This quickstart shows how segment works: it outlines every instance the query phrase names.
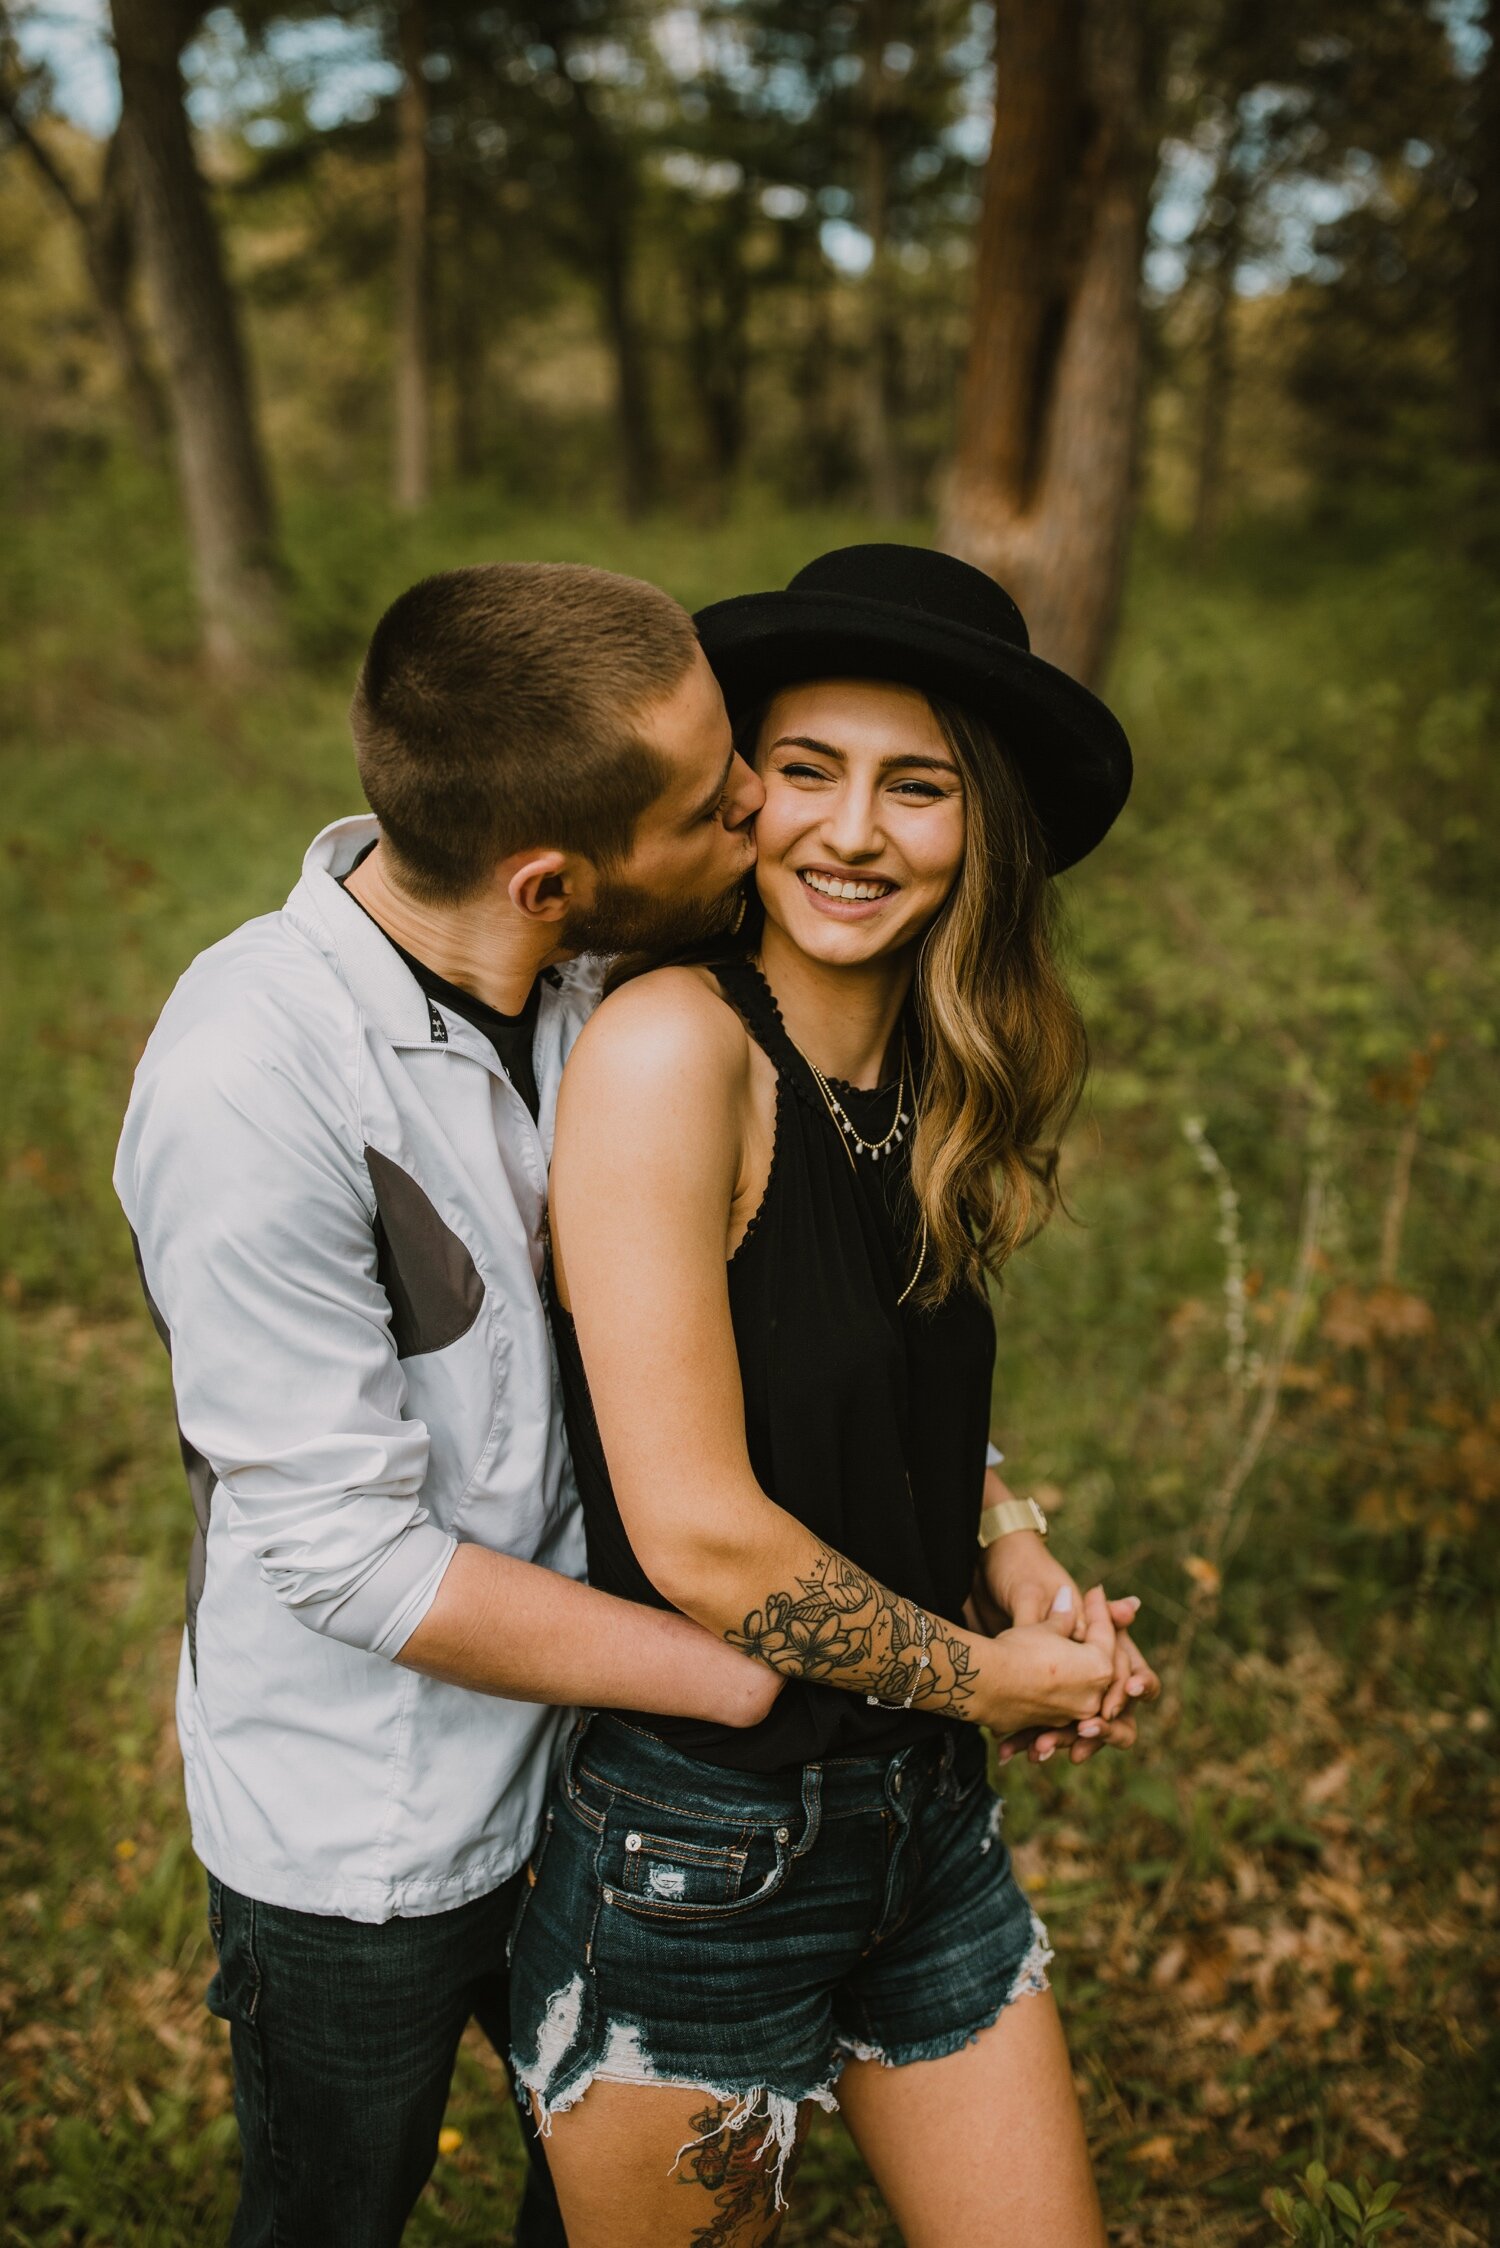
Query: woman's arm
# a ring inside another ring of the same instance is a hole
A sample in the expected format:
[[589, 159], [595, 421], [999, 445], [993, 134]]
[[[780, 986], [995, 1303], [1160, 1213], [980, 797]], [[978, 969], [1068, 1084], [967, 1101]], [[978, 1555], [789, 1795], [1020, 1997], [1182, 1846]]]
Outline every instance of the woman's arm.
[[553, 1239], [623, 1522], [643, 1569], [668, 1600], [727, 1641], [780, 1672], [991, 1725], [997, 1731], [1092, 1714], [1113, 1677], [1113, 1630], [1101, 1596], [1089, 1595], [1089, 1638], [1075, 1643], [1053, 1622], [1016, 1628], [997, 1641], [956, 1627], [883, 1586], [767, 1498], [751, 1471], [726, 1275], [727, 1222], [738, 1184], [752, 1087], [748, 1043], [737, 1021], [689, 970], [644, 977], [608, 999], [580, 1038], [563, 1080], [551, 1188]]

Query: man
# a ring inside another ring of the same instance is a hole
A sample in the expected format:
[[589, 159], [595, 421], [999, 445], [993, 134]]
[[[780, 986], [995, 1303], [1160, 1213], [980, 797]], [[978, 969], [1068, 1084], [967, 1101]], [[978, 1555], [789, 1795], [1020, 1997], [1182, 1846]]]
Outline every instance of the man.
[[[403, 594], [375, 630], [352, 708], [356, 758], [373, 817], [341, 821], [314, 840], [286, 908], [242, 928], [193, 962], [168, 1002], [139, 1066], [115, 1171], [153, 1315], [171, 1353], [182, 1446], [197, 1518], [177, 1707], [194, 1844], [206, 1867], [219, 1970], [209, 2000], [230, 2025], [244, 2167], [235, 2248], [379, 2248], [395, 2242], [430, 2170], [459, 2037], [471, 2016], [506, 2050], [506, 1934], [567, 1705], [641, 1703], [748, 1724], [765, 1712], [777, 1681], [686, 1621], [589, 1590], [541, 1293], [546, 1165], [561, 1067], [599, 989], [590, 955], [705, 936], [732, 920], [763, 789], [734, 751], [722, 699], [684, 611], [655, 588], [593, 569], [515, 565], [447, 572]], [[517, 2237], [534, 2245], [563, 2238], [539, 2160]]]

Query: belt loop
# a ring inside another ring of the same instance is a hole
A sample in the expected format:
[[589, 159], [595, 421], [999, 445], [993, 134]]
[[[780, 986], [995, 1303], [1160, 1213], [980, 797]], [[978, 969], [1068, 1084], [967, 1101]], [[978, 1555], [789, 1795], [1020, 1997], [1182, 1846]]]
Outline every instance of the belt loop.
[[800, 1857], [813, 1847], [818, 1837], [821, 1823], [821, 1792], [823, 1773], [821, 1763], [811, 1763], [803, 1766], [802, 1785], [803, 1831], [792, 1852], [793, 1857]]
[[909, 1747], [898, 1751], [891, 1759], [887, 1767], [885, 1782], [886, 1798], [899, 1818], [904, 1819], [909, 1816], [909, 1805], [904, 1799], [911, 1753]]

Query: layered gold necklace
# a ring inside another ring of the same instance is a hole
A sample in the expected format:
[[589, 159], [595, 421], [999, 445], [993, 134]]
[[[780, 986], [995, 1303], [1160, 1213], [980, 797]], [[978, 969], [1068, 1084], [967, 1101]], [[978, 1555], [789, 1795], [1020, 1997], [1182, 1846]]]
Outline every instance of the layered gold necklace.
[[[838, 1132], [852, 1171], [858, 1176], [856, 1154], [866, 1156], [873, 1162], [891, 1154], [901, 1142], [912, 1119], [905, 1104], [910, 1076], [908, 1046], [903, 1036], [895, 1115], [889, 1131], [877, 1142], [864, 1139], [823, 1073], [788, 1035], [788, 1039], [811, 1074]], [[928, 1238], [927, 1220], [922, 1216], [917, 1261], [910, 1279], [897, 1298], [898, 1307], [905, 1303], [915, 1287], [924, 1264]]]

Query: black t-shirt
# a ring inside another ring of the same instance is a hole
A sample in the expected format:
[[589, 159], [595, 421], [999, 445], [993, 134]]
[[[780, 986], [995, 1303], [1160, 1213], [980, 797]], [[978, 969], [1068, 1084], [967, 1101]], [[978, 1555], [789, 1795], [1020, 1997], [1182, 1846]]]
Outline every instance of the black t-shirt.
[[[535, 1123], [539, 1118], [540, 1097], [536, 1078], [533, 1050], [539, 1003], [540, 979], [534, 980], [523, 1009], [516, 1015], [506, 1015], [466, 990], [444, 979], [382, 930], [429, 1000], [463, 1019], [492, 1045], [509, 1080], [522, 1098]], [[373, 843], [361, 853], [357, 866], [373, 847]], [[348, 877], [340, 877], [342, 887]]]

